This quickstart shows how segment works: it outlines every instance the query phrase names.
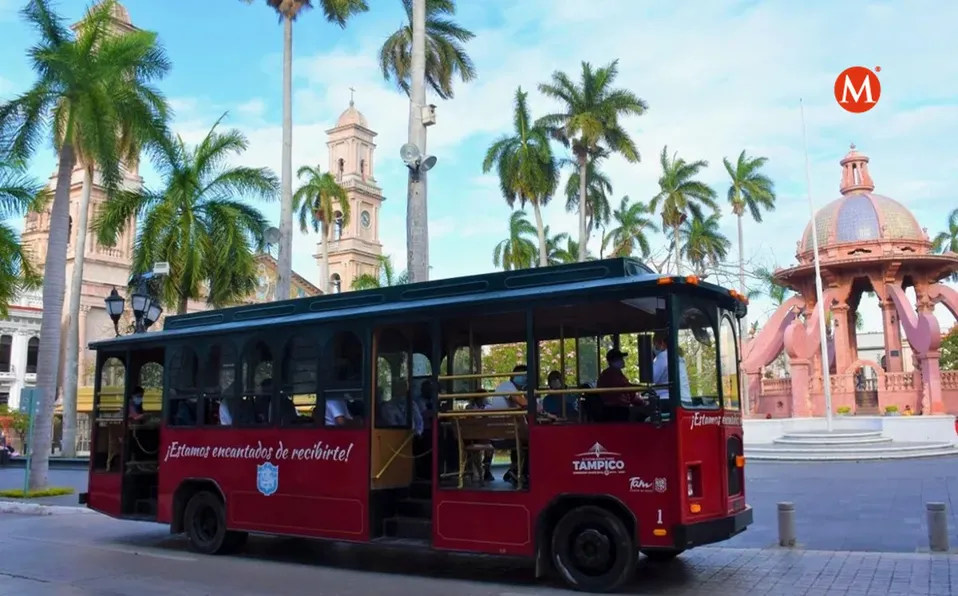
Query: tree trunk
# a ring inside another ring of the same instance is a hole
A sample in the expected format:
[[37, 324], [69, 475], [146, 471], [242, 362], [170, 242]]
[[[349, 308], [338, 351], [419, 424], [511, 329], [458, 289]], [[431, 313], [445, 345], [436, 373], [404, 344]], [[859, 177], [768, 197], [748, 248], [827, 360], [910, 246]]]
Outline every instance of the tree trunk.
[[539, 266], [544, 267], [548, 266], [548, 252], [543, 220], [540, 206], [537, 200], [532, 202], [536, 223], [539, 248]]
[[[744, 297], [747, 293], [745, 282], [744, 252], [743, 229], [743, 211], [737, 214], [737, 227], [739, 254], [739, 275], [740, 291]], [[746, 338], [743, 330], [748, 330], [748, 320], [747, 315], [738, 321], [739, 347], [739, 357], [744, 359]], [[748, 383], [746, 379], [740, 375], [740, 407], [747, 415], [749, 411], [749, 404]]]
[[673, 246], [676, 268], [676, 275], [681, 275], [681, 252], [679, 230], [679, 224], [675, 224], [673, 227]]
[[177, 315], [187, 314], [189, 298], [188, 295], [181, 295], [178, 302], [177, 307]]
[[579, 237], [579, 247], [578, 261], [582, 262], [586, 261], [588, 237], [588, 232], [586, 222], [587, 194], [587, 178], [588, 156], [584, 155], [578, 157], [580, 181], [579, 182], [579, 205], [578, 209]]
[[[40, 405], [37, 410], [33, 432], [30, 438], [30, 448], [29, 489], [44, 489], [48, 483], [49, 460], [52, 438], [52, 422], [56, 396], [61, 337], [61, 326], [65, 288], [65, 269], [69, 227], [69, 200], [72, 172], [75, 162], [75, 154], [72, 145], [66, 144], [60, 149], [56, 189], [50, 215], [50, 228], [44, 269], [43, 306], [38, 357], [37, 384]], [[71, 134], [68, 124], [66, 139]]]
[[287, 15], [284, 20], [283, 85], [283, 122], [281, 178], [281, 210], [279, 227], [280, 235], [278, 250], [278, 276], [277, 287], [274, 295], [276, 300], [284, 300], [289, 298], [291, 283], [292, 268], [293, 222], [292, 194], [292, 48], [293, 22]]
[[[428, 222], [426, 186], [426, 172], [420, 172], [418, 178], [410, 169], [407, 196], [407, 269], [410, 282], [420, 282], [428, 280], [429, 261]], [[412, 31], [411, 81], [408, 130], [408, 141], [416, 146], [425, 158], [426, 152], [426, 141], [425, 128], [422, 123], [422, 110], [426, 103], [425, 94], [425, 0], [413, 0]]]
[[93, 165], [85, 165], [81, 199], [76, 225], [77, 237], [74, 249], [75, 254], [70, 291], [70, 298], [68, 314], [69, 320], [66, 342], [65, 370], [63, 377], [62, 412], [63, 412], [61, 449], [63, 457], [76, 457], [76, 440], [78, 369], [78, 361], [79, 351], [84, 347], [79, 345], [79, 314], [81, 303], [83, 272], [88, 222], [89, 206], [91, 197], [94, 174]]
[[743, 218], [742, 214], [738, 214], [737, 221], [737, 227], [739, 251], [739, 275], [740, 291], [744, 296], [747, 292], [745, 282], [744, 254], [743, 233]]
[[325, 221], [321, 223], [322, 243], [321, 272], [321, 283], [320, 287], [324, 294], [329, 294], [330, 285], [329, 260], [329, 226]]

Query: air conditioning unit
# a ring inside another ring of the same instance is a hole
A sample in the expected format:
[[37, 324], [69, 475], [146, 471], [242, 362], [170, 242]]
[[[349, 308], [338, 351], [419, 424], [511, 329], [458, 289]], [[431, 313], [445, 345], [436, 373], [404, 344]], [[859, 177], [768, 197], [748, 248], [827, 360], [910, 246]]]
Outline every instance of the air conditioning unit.
[[436, 106], [432, 104], [422, 107], [422, 112], [421, 117], [423, 126], [427, 127], [436, 124]]

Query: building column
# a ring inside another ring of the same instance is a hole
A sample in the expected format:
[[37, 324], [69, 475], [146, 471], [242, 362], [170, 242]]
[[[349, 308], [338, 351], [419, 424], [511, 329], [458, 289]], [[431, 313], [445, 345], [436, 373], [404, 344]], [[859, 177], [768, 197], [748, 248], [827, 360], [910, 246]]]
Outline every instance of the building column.
[[[813, 415], [808, 406], [809, 400], [812, 363], [808, 360], [798, 359], [791, 359], [790, 364], [791, 386], [791, 401], [788, 405], [788, 410], [787, 415], [790, 417], [808, 417]], [[827, 382], [827, 373], [824, 378]]]
[[843, 303], [832, 307], [831, 312], [834, 323], [833, 328], [833, 341], [835, 354], [834, 358], [835, 364], [835, 371], [837, 375], [843, 374], [853, 361], [850, 358], [850, 346], [849, 307]]
[[895, 305], [892, 300], [888, 299], [881, 302], [881, 307], [883, 318], [883, 332], [885, 349], [886, 365], [886, 372], [892, 373], [903, 372], [902, 349], [902, 342], [901, 329]]
[[923, 414], [946, 414], [942, 398], [939, 361], [941, 352], [936, 350], [923, 353], [918, 355], [921, 383], [921, 401]]
[[77, 389], [86, 385], [87, 381], [85, 367], [87, 352], [87, 318], [91, 308], [90, 306], [81, 304], [79, 309], [78, 318], [78, 335], [77, 382]]
[[13, 341], [11, 347], [11, 364], [14, 374], [14, 379], [10, 387], [8, 406], [12, 411], [19, 407], [20, 397], [20, 393], [25, 385], [25, 381], [27, 358], [27, 350], [30, 335], [24, 331], [16, 331], [13, 336]]

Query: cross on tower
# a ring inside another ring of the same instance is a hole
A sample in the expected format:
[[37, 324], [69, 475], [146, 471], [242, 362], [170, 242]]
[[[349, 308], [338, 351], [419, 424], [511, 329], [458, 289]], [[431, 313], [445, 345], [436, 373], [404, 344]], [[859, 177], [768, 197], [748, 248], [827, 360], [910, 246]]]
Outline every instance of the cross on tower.
[[349, 88], [350, 92], [350, 106], [354, 106], [354, 97], [355, 89], [352, 87]]

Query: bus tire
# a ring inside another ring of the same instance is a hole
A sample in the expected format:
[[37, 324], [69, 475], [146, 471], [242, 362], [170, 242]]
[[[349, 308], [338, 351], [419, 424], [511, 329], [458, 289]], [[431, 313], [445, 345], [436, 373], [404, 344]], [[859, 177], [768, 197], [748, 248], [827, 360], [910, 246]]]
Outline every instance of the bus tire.
[[554, 566], [564, 581], [574, 590], [588, 592], [613, 592], [634, 576], [638, 557], [635, 543], [626, 526], [619, 517], [607, 509], [597, 506], [588, 505], [578, 507], [565, 514], [554, 527], [551, 540], [551, 550]]
[[647, 557], [652, 563], [666, 563], [671, 561], [684, 552], [684, 549], [650, 549], [648, 550], [642, 550], [641, 553]]
[[230, 546], [229, 534], [226, 524], [226, 511], [223, 501], [216, 495], [207, 491], [202, 491], [193, 495], [188, 502], [184, 514], [184, 527], [192, 550], [199, 553], [212, 555], [221, 553]]

